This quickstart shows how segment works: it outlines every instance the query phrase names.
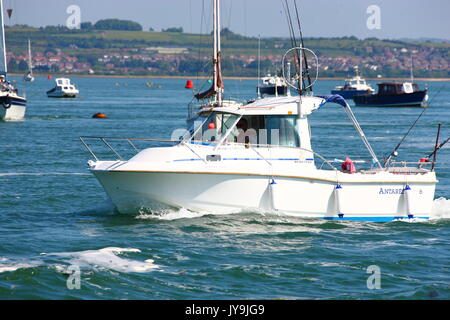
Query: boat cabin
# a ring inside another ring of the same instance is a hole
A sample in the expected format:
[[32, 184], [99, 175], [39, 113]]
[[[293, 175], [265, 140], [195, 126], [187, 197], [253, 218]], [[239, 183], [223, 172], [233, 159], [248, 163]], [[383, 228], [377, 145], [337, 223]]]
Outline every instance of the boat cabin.
[[241, 144], [259, 147], [273, 147], [302, 148], [310, 149], [310, 142], [309, 127], [306, 116], [319, 107], [323, 100], [315, 97], [307, 97], [303, 98], [301, 109], [301, 118], [298, 114], [298, 97], [262, 98], [246, 105], [240, 105], [233, 107], [224, 107], [206, 108], [198, 113], [198, 117], [193, 124], [186, 139], [193, 143], [208, 145]]
[[71, 83], [70, 79], [66, 78], [58, 78], [54, 81], [56, 82], [56, 86], [63, 90], [75, 90], [75, 86], [71, 84]]
[[379, 83], [378, 86], [378, 94], [381, 95], [396, 95], [400, 94], [411, 93], [419, 91], [419, 86], [415, 83], [407, 82], [403, 83], [387, 82], [383, 83]]

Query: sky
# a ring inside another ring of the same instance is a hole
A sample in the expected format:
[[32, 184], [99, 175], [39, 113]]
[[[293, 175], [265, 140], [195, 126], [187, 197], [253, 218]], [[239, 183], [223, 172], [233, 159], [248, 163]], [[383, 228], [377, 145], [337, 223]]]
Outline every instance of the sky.
[[[360, 38], [375, 37], [383, 39], [422, 38], [434, 38], [450, 40], [450, 19], [447, 15], [450, 11], [450, 0], [297, 0], [304, 37], [330, 37], [353, 36]], [[33, 26], [64, 25], [71, 14], [66, 12], [69, 6], [75, 5], [80, 8], [81, 22], [89, 21], [94, 23], [100, 19], [113, 18], [132, 20], [140, 23], [146, 31], [152, 28], [156, 31], [171, 27], [183, 27], [185, 32], [202, 33], [211, 29], [211, 0], [37, 0], [3, 0], [5, 12], [7, 8], [13, 8], [13, 16], [9, 20], [5, 13], [5, 24], [27, 24]], [[227, 27], [235, 32], [246, 36], [277, 37], [288, 37], [289, 33], [281, 0], [221, 0], [222, 27]], [[294, 0], [288, 0], [292, 5]]]

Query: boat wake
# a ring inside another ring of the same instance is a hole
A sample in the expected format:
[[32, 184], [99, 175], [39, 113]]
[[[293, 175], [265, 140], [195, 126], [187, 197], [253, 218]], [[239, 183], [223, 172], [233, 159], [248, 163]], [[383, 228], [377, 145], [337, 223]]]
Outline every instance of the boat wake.
[[[290, 215], [291, 214], [277, 211], [273, 212], [253, 210], [239, 210], [232, 212], [225, 213], [209, 212], [196, 212], [183, 208], [178, 209], [163, 209], [159, 210], [141, 209], [135, 219], [152, 220], [152, 219], [159, 220], [168, 220], [189, 219], [202, 217], [208, 215], [226, 215], [242, 213], [265, 215], [272, 215], [288, 217], [292, 216], [298, 218], [298, 216]], [[434, 200], [432, 210], [429, 220], [450, 219], [450, 200], [442, 197]], [[428, 219], [413, 219], [408, 221], [412, 222], [421, 221], [428, 221]]]
[[432, 212], [431, 211], [430, 219], [434, 220], [443, 219], [450, 219], [450, 199], [447, 199], [443, 197], [437, 199], [435, 199], [433, 203]]
[[[121, 254], [126, 253], [140, 253], [140, 249], [132, 248], [107, 247], [103, 249], [74, 252], [52, 253], [48, 254], [44, 253], [40, 255], [51, 256], [56, 256], [64, 258], [72, 266], [76, 266], [82, 269], [87, 269], [102, 270], [107, 269], [125, 273], [134, 272], [147, 272], [159, 268], [152, 259], [146, 259], [145, 261], [141, 261], [120, 257]], [[64, 273], [65, 268], [60, 266], [57, 268]]]
[[40, 261], [32, 261], [20, 260], [14, 261], [8, 258], [2, 257], [0, 257], [0, 273], [7, 272], [12, 272], [21, 269], [33, 268], [38, 266], [42, 264], [44, 262]]
[[[89, 250], [77, 252], [47, 253], [41, 253], [39, 260], [37, 259], [13, 259], [4, 257], [0, 257], [0, 273], [16, 271], [20, 269], [26, 269], [33, 268], [45, 265], [54, 267], [58, 271], [62, 273], [68, 273], [70, 266], [75, 266], [83, 270], [92, 270], [96, 271], [109, 270], [126, 273], [138, 273], [147, 272], [160, 268], [155, 264], [153, 259], [147, 259], [142, 261], [121, 257], [120, 255], [128, 253], [140, 253], [140, 249], [132, 248], [107, 247], [96, 250]], [[47, 257], [52, 261], [45, 261]], [[61, 257], [63, 261], [60, 261]]]

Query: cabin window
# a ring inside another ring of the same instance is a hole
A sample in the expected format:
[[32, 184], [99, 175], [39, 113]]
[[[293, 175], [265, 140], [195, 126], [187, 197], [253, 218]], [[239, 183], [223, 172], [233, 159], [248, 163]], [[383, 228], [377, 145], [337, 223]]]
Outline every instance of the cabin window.
[[[238, 115], [230, 114], [212, 113], [205, 117], [200, 117], [195, 120], [193, 127], [190, 131], [193, 142], [194, 141], [205, 143], [218, 143], [221, 139], [236, 122], [239, 117]], [[201, 128], [198, 127], [201, 125]]]
[[250, 143], [254, 145], [268, 145], [292, 147], [299, 147], [299, 138], [296, 127], [296, 121], [297, 117], [294, 115], [254, 115], [250, 116], [243, 116], [238, 122], [227, 139], [229, 142], [244, 143]]
[[267, 144], [274, 145], [284, 146], [289, 147], [300, 147], [298, 132], [296, 126], [296, 122], [297, 116], [293, 115], [271, 115], [266, 117]]

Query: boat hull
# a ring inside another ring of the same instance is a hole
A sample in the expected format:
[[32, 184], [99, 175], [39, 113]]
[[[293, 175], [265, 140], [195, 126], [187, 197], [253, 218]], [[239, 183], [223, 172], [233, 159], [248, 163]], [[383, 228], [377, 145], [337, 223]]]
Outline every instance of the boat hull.
[[387, 107], [423, 107], [427, 92], [428, 91], [424, 90], [411, 93], [407, 93], [390, 95], [381, 95], [377, 94], [371, 95], [357, 95], [353, 97], [356, 106], [364, 106]]
[[352, 99], [357, 95], [361, 95], [368, 94], [368, 91], [366, 90], [332, 90], [331, 93], [333, 94], [337, 94], [341, 95], [344, 99]]
[[12, 97], [2, 96], [0, 99], [0, 120], [7, 121], [19, 121], [24, 119], [26, 110], [26, 100]]
[[434, 173], [430, 180], [416, 183], [409, 183], [411, 190], [408, 201], [405, 194], [405, 183], [399, 182], [384, 183], [365, 179], [357, 182], [339, 184], [341, 188], [337, 191], [335, 182], [309, 177], [297, 177], [275, 176], [272, 181], [270, 176], [246, 174], [182, 172], [133, 172], [98, 170], [91, 170], [102, 185], [120, 213], [129, 214], [172, 208], [183, 208], [198, 212], [231, 213], [244, 211], [275, 212], [301, 217], [346, 220], [390, 221], [395, 219], [422, 218], [429, 218], [435, 190]]

